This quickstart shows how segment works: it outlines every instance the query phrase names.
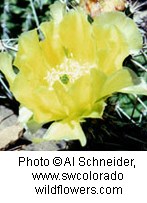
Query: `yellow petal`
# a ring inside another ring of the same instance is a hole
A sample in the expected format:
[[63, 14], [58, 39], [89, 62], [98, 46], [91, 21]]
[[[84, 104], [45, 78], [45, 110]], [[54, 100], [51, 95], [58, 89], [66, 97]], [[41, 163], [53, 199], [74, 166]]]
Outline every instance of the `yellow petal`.
[[132, 86], [121, 89], [120, 92], [127, 93], [135, 94], [142, 95], [147, 95], [147, 83], [142, 77], [141, 80], [139, 84], [135, 84]]
[[[72, 99], [73, 97], [76, 103], [75, 106], [75, 112], [71, 112], [72, 115], [74, 113], [75, 116], [84, 117], [88, 117], [89, 114], [91, 118], [94, 113], [96, 117], [100, 117], [101, 113], [103, 108], [101, 104], [97, 106], [96, 102], [100, 97], [100, 93], [103, 86], [105, 82], [106, 78], [106, 76], [102, 73], [96, 69], [95, 68], [91, 70], [90, 73], [85, 75], [81, 77], [76, 81], [75, 82], [69, 90], [68, 93], [71, 97]], [[95, 113], [96, 111], [96, 115]]]
[[88, 109], [86, 113], [86, 110], [83, 115], [82, 114], [81, 118], [102, 118], [102, 117], [106, 104], [104, 101], [105, 100], [103, 100], [95, 102], [95, 104], [93, 104], [93, 106], [91, 110], [89, 112]]
[[75, 98], [74, 99], [67, 93], [66, 88], [65, 89], [61, 83], [57, 81], [53, 86], [54, 88], [54, 90], [56, 94], [64, 112], [65, 117], [69, 116], [70, 118], [71, 113], [76, 111], [76, 106], [77, 106]]
[[112, 12], [104, 13], [95, 18], [94, 24], [95, 24], [99, 27], [104, 27], [111, 28], [112, 26], [116, 26], [119, 31], [121, 32], [125, 39], [127, 44], [128, 44], [129, 49], [130, 53], [133, 53], [141, 49], [142, 45], [142, 38], [141, 34], [138, 29], [137, 26], [133, 20], [127, 17], [124, 13], [115, 11], [117, 12]]
[[133, 79], [131, 73], [127, 69], [123, 69], [121, 70], [120, 70], [113, 74], [109, 77], [108, 78], [102, 89], [101, 93], [101, 97], [109, 96], [113, 93], [117, 92], [123, 88], [128, 87], [133, 85]]
[[17, 76], [14, 82], [13, 81], [12, 91], [15, 97], [22, 105], [23, 106], [27, 107], [28, 109], [32, 110], [32, 107], [33, 105], [35, 109], [36, 104], [36, 100], [33, 94], [33, 92], [36, 87], [36, 85], [33, 85], [37, 82], [35, 81], [34, 83], [33, 77], [31, 78], [27, 78], [27, 77], [24, 73], [20, 72], [17, 75]]
[[92, 32], [91, 25], [87, 20], [87, 16], [81, 11], [80, 10], [76, 10], [76, 11], [73, 10], [71, 11], [65, 15], [59, 26], [59, 31], [62, 43], [62, 47], [63, 45], [67, 51], [72, 54], [75, 59], [79, 61], [87, 61], [90, 63], [95, 61], [96, 59], [95, 51], [95, 46], [94, 41], [92, 36]]
[[40, 87], [33, 92], [33, 96], [35, 97], [36, 101], [36, 107], [38, 108], [34, 108], [34, 120], [39, 123], [43, 122], [43, 123], [47, 122], [52, 121], [63, 119], [64, 119], [66, 115], [64, 111], [64, 109], [60, 102], [60, 100], [56, 94], [56, 92], [54, 91], [50, 91], [45, 87]]
[[52, 17], [56, 23], [60, 23], [63, 18], [64, 14], [65, 16], [66, 10], [66, 4], [62, 3], [59, 1], [55, 1], [55, 3], [53, 4], [51, 4], [50, 9], [50, 13]]
[[[28, 78], [24, 73], [20, 72], [19, 72], [13, 84], [12, 88], [11, 88], [13, 93], [15, 97], [22, 105], [23, 106], [27, 107], [30, 110], [36, 115], [36, 114], [40, 115], [41, 118], [42, 114], [44, 115], [45, 118], [41, 121], [39, 120], [40, 123], [43, 123], [45, 119], [45, 121], [47, 121], [46, 117], [48, 116], [48, 121], [52, 120], [52, 113], [49, 114], [49, 110], [46, 112], [47, 107], [45, 105], [45, 107], [41, 104], [40, 97], [41, 99], [43, 95], [41, 94], [39, 95], [39, 99], [35, 93], [35, 92], [37, 88], [37, 91], [39, 86], [36, 87], [36, 82], [32, 76], [32, 78]], [[45, 116], [43, 113], [45, 112]]]
[[60, 37], [58, 31], [58, 25], [56, 25], [56, 22], [52, 21], [48, 22], [45, 22], [40, 25], [40, 28], [43, 33], [45, 38], [44, 40], [40, 42], [40, 46], [42, 50], [43, 54], [45, 58], [45, 59], [49, 65], [49, 66], [54, 67], [59, 64], [62, 63], [63, 59], [64, 59], [65, 55], [64, 49], [61, 43]]
[[9, 83], [11, 89], [14, 80], [15, 80], [16, 75], [13, 70], [12, 65], [12, 56], [7, 53], [3, 52], [4, 53], [0, 53], [0, 69], [6, 77]]
[[44, 136], [43, 139], [48, 140], [67, 140], [65, 141], [74, 140], [79, 140], [82, 146], [85, 146], [86, 144], [86, 138], [84, 133], [79, 123], [80, 122], [74, 121], [69, 122], [71, 123], [66, 123], [63, 121], [61, 122], [55, 122], [52, 124], [51, 125]]
[[[33, 31], [26, 32], [22, 34], [19, 38], [18, 52], [15, 59], [14, 64], [19, 69], [22, 74], [22, 78], [23, 77], [27, 78], [25, 79], [31, 82], [31, 86], [36, 87], [38, 86], [38, 83], [40, 83], [44, 84], [45, 82], [44, 78], [46, 74], [47, 68], [47, 66], [43, 56], [41, 48], [40, 48], [38, 35], [36, 30], [31, 30]], [[25, 84], [26, 83], [22, 84], [25, 85]]]
[[43, 123], [55, 120], [57, 120], [61, 119], [65, 117], [65, 114], [56, 94], [54, 91], [49, 91], [47, 87], [40, 83], [40, 85], [36, 87], [36, 84], [34, 87], [34, 83], [33, 78], [30, 80], [23, 74], [19, 73], [13, 85], [13, 90], [12, 88], [13, 93], [18, 101], [24, 106], [31, 110], [32, 111], [34, 116], [34, 120], [38, 123]]
[[109, 27], [101, 26], [94, 23], [93, 26], [93, 31], [97, 48], [97, 55], [99, 63], [99, 69], [108, 75], [110, 75], [114, 72], [120, 69], [122, 69], [122, 64], [124, 60], [129, 54], [128, 45], [127, 45], [124, 37], [117, 28], [118, 27], [113, 26]]
[[74, 83], [69, 90], [68, 93], [75, 102], [75, 111], [71, 112], [71, 114], [75, 114], [77, 117], [78, 115], [80, 116], [85, 112], [83, 111], [89, 110], [87, 109], [91, 110], [92, 104], [92, 96], [91, 83], [90, 85], [91, 79], [89, 74], [88, 74], [81, 77], [76, 81]]
[[93, 102], [95, 103], [95, 101], [96, 101], [100, 98], [101, 94], [101, 91], [107, 79], [107, 77], [103, 72], [98, 70], [95, 68], [91, 70], [91, 81], [89, 85], [91, 85], [92, 97]]

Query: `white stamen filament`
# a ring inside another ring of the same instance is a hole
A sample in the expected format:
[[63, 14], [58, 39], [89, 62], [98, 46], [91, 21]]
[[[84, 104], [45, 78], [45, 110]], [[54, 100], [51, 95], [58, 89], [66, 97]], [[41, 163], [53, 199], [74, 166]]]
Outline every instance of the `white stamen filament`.
[[65, 58], [63, 62], [59, 65], [58, 65], [54, 68], [53, 68], [49, 71], [47, 71], [47, 74], [45, 78], [44, 79], [48, 81], [49, 86], [49, 90], [53, 90], [53, 86], [56, 81], [60, 81], [62, 85], [61, 77], [65, 75], [68, 77], [70, 83], [74, 83], [74, 81], [78, 79], [82, 76], [86, 74], [89, 74], [91, 69], [96, 67], [96, 65], [94, 64], [90, 64], [86, 62], [86, 63], [81, 64], [77, 61], [72, 58]]

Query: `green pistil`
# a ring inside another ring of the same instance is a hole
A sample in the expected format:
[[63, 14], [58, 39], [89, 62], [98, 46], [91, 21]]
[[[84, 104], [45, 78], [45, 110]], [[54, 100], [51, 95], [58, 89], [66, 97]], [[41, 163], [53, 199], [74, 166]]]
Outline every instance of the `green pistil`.
[[68, 84], [69, 80], [69, 78], [67, 74], [63, 74], [65, 75], [60, 76], [60, 79], [63, 84]]

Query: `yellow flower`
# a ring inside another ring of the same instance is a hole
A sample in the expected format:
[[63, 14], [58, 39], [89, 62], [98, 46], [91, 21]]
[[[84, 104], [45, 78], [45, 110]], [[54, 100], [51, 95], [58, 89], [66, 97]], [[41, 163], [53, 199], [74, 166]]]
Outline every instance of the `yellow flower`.
[[[7, 78], [11, 89], [15, 97], [23, 107], [28, 109], [28, 120], [25, 116], [24, 120], [27, 124], [27, 120], [42, 125], [48, 122], [54, 121], [45, 134], [44, 139], [51, 140], [51, 139], [58, 140], [63, 139], [68, 140], [79, 139], [83, 147], [86, 143], [86, 138], [80, 124], [86, 118], [98, 118], [102, 117], [105, 105], [105, 99], [113, 93], [118, 91], [127, 92], [133, 85], [132, 75], [130, 71], [122, 68], [122, 64], [125, 58], [131, 53], [140, 49], [142, 45], [142, 41], [141, 36], [136, 26], [132, 20], [126, 17], [123, 13], [115, 12], [103, 14], [97, 17], [91, 25], [88, 21], [86, 15], [81, 9], [71, 10], [67, 13], [62, 12], [49, 22], [44, 22], [39, 26], [44, 36], [44, 40], [40, 41], [36, 29], [22, 34], [19, 38], [18, 51], [13, 64], [19, 69], [19, 73], [15, 74], [12, 67], [12, 57], [6, 53], [0, 53], [0, 68]], [[62, 6], [57, 3], [52, 7], [56, 12], [56, 6]], [[22, 117], [24, 111], [20, 112]]]

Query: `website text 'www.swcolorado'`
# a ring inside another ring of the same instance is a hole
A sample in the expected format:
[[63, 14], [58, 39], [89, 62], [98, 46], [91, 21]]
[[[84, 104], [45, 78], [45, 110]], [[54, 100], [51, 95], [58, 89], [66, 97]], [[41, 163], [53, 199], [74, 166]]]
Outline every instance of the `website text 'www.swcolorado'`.
[[[91, 171], [83, 173], [73, 173], [75, 172], [69, 173], [64, 173], [66, 172], [59, 174], [61, 173], [32, 173], [32, 176], [33, 180], [38, 181], [58, 181], [62, 180], [64, 181], [68, 180], [73, 181], [80, 181], [83, 183], [84, 180], [109, 180], [123, 180], [123, 175], [122, 173], [118, 173], [115, 171], [111, 173], [95, 173]], [[35, 187], [35, 190], [36, 194], [121, 194], [124, 192], [123, 191], [122, 187], [117, 186], [113, 186], [109, 187], [110, 186], [102, 187], [98, 187], [90, 186], [92, 187], [78, 186], [65, 186], [61, 184], [60, 185], [56, 185], [56, 184], [51, 186], [51, 185], [46, 184], [42, 186]]]

